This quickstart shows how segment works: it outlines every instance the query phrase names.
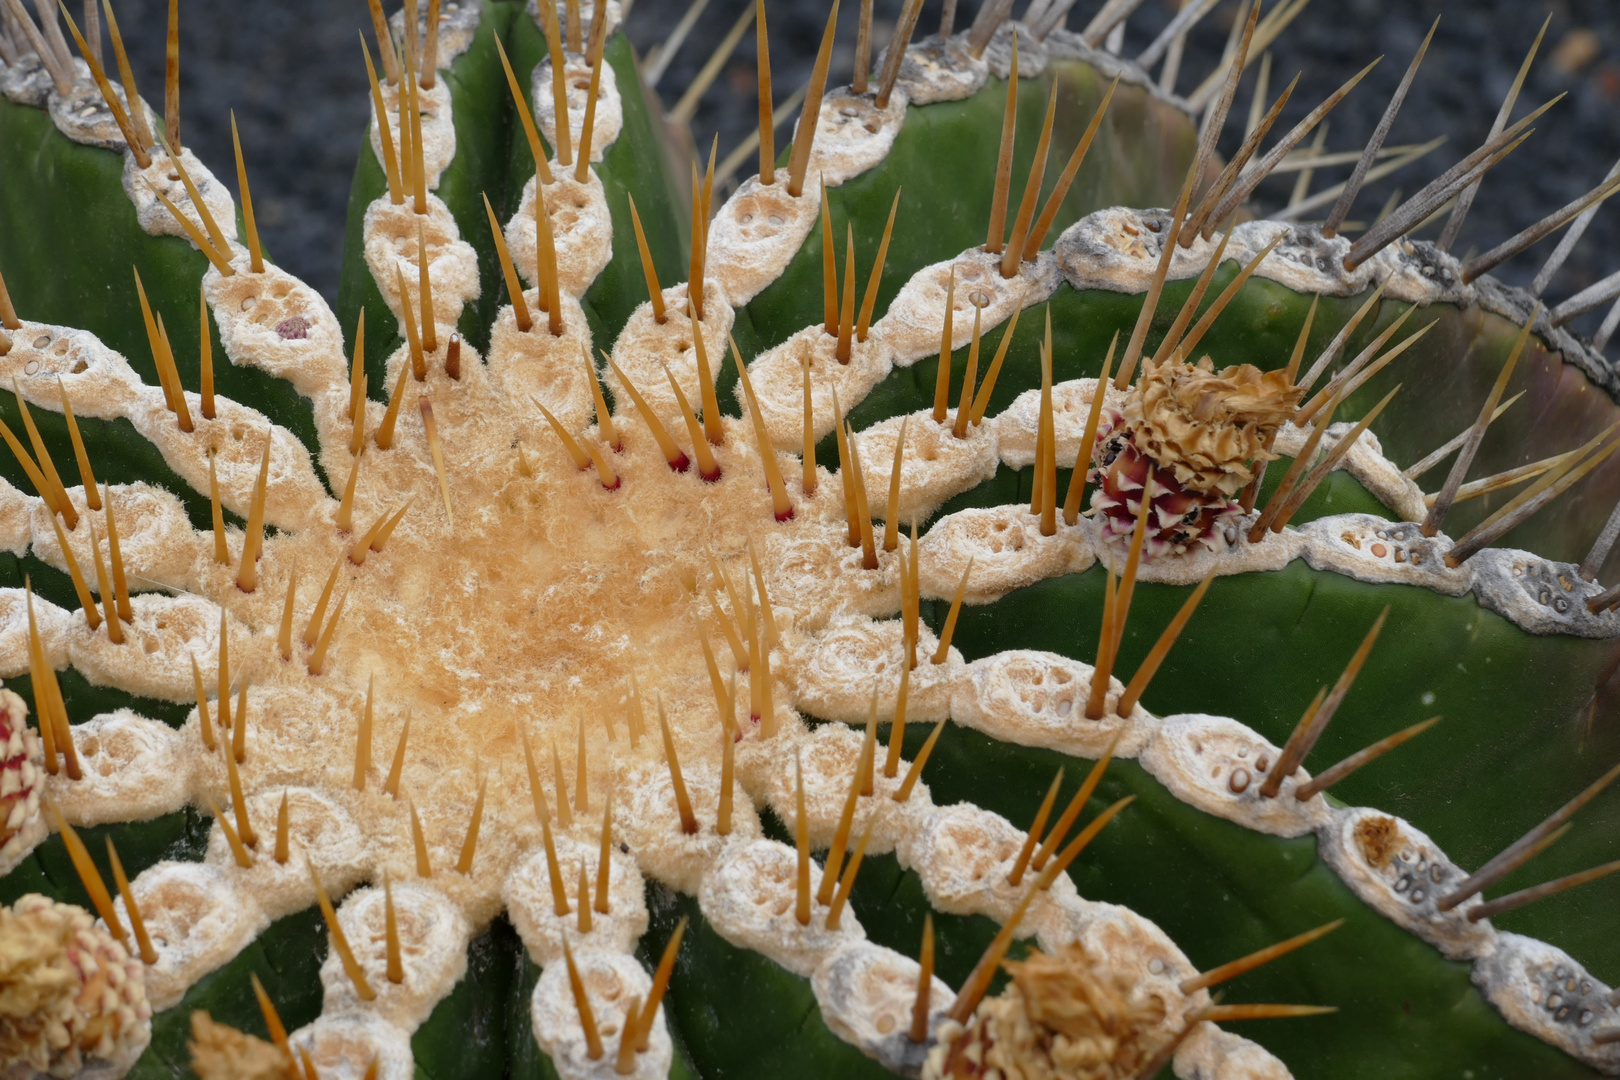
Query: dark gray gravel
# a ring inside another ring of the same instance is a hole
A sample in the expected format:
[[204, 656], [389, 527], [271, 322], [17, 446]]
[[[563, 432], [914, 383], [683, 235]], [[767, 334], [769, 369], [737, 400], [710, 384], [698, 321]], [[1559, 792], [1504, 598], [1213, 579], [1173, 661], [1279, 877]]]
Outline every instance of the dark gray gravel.
[[[1410, 193], [1481, 142], [1531, 40], [1549, 11], [1552, 20], [1518, 114], [1561, 92], [1570, 95], [1539, 123], [1536, 135], [1488, 177], [1456, 249], [1486, 249], [1595, 185], [1620, 155], [1620, 7], [1611, 0], [1560, 0], [1556, 3], [1313, 0], [1273, 46], [1272, 94], [1300, 71], [1300, 85], [1277, 127], [1279, 132], [1370, 59], [1384, 53], [1387, 58], [1332, 115], [1329, 149], [1357, 149], [1371, 132], [1432, 19], [1442, 13], [1442, 24], [1388, 142], [1415, 143], [1446, 133], [1449, 143], [1423, 160], [1363, 190], [1351, 218], [1368, 220], [1397, 189]], [[229, 111], [234, 108], [251, 161], [261, 232], [278, 259], [330, 298], [335, 297], [349, 182], [367, 111], [357, 31], [369, 24], [363, 0], [274, 0], [260, 3], [184, 0], [182, 22], [182, 104], [185, 141], [218, 170], [230, 168]], [[753, 36], [750, 32], [693, 117], [692, 130], [700, 146], [718, 132], [722, 155], [753, 131], [756, 121]], [[769, 9], [773, 67], [779, 99], [806, 79], [827, 11], [821, 1], [774, 2]], [[1603, 209], [1547, 294], [1554, 302], [1620, 268], [1620, 205]], [[670, 107], [749, 0], [711, 0], [657, 88]], [[160, 97], [165, 1], [123, 0], [117, 8], [148, 98]], [[1190, 37], [1177, 88], [1187, 92], [1216, 64], [1239, 4], [1223, 0]], [[686, 8], [686, 0], [635, 0], [628, 33], [643, 54], [668, 34]], [[1134, 57], [1173, 15], [1175, 0], [1147, 0], [1129, 22], [1122, 53]], [[1527, 285], [1557, 240], [1550, 239], [1496, 271], [1510, 282]], [[833, 79], [846, 79], [853, 59], [856, 3], [845, 3]], [[1256, 79], [1247, 74], [1221, 149], [1235, 150]], [[886, 40], [901, 0], [875, 0], [875, 39]], [[1263, 211], [1287, 202], [1290, 178], [1268, 181], [1257, 201]], [[1082, 27], [1098, 5], [1080, 0], [1069, 22]], [[940, 0], [927, 0], [920, 28], [936, 28]], [[1345, 168], [1318, 174], [1316, 189], [1343, 178]], [[956, 21], [965, 27], [978, 4], [963, 0]], [[1589, 334], [1601, 319], [1601, 310], [1575, 324]]]

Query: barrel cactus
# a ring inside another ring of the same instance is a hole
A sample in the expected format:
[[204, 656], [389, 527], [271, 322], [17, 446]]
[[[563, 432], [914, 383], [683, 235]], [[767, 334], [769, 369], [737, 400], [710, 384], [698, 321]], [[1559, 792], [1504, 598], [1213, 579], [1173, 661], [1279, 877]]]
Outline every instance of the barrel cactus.
[[[1582, 296], [1551, 312], [1484, 272], [1535, 235], [1466, 262], [1408, 234], [1478, 182], [1529, 130], [1507, 110], [1489, 143], [1352, 240], [1339, 234], [1380, 134], [1323, 224], [1245, 219], [1248, 196], [1339, 99], [1277, 137], [1266, 111], [1229, 165], [1213, 154], [1243, 68], [1298, 5], [1239, 21], [1224, 66], [1187, 99], [1098, 46], [1134, 5], [1109, 2], [1081, 33], [1062, 28], [1069, 4], [988, 2], [967, 29], [923, 36], [910, 0], [889, 51], [874, 58], [865, 3], [851, 86], [826, 85], [835, 3], [800, 125], [777, 151], [764, 84], [759, 172], [716, 200], [713, 156], [694, 166], [641, 81], [617, 3], [371, 5], [372, 128], [359, 154], [337, 310], [260, 250], [243, 145], [219, 177], [184, 148], [177, 95], [145, 105], [113, 34], [8, 0], [0, 68], [0, 396], [1, 698], [0, 1048], [8, 1075], [427, 1077], [739, 1076], [1570, 1076], [1620, 1072], [1620, 937], [1612, 932], [1616, 736], [1605, 721], [1620, 629], [1604, 568], [1619, 525], [1613, 374], [1598, 351], [1560, 327]], [[1584, 222], [1612, 182], [1544, 224]]]

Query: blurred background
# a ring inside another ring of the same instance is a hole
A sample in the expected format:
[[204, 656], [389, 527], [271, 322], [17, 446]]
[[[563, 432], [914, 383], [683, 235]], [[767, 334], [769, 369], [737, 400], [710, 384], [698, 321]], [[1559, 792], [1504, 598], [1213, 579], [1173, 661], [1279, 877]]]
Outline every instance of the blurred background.
[[[1453, 253], [1485, 250], [1594, 187], [1620, 159], [1620, 4], [1612, 0], [1465, 0], [1310, 0], [1270, 48], [1270, 100], [1299, 72], [1299, 86], [1274, 129], [1274, 138], [1375, 56], [1386, 58], [1330, 116], [1324, 150], [1357, 152], [1369, 136], [1434, 17], [1442, 23], [1385, 145], [1421, 144], [1443, 135], [1446, 141], [1425, 156], [1365, 186], [1350, 216], [1365, 226], [1402, 194], [1411, 194], [1484, 140], [1517, 70], [1544, 20], [1549, 25], [1514, 116], [1522, 115], [1559, 93], [1567, 93], [1526, 143], [1487, 176]], [[186, 144], [222, 175], [231, 169], [229, 110], [235, 110], [252, 172], [254, 200], [264, 241], [276, 260], [335, 300], [349, 185], [369, 110], [358, 32], [370, 23], [363, 0], [181, 0], [181, 105]], [[662, 46], [692, 6], [691, 0], [632, 0], [625, 28], [666, 108], [673, 110], [716, 46], [753, 0], [701, 0], [684, 42], [664, 56]], [[757, 121], [754, 36], [751, 30], [694, 108], [690, 125], [696, 145], [706, 148], [718, 133], [721, 158], [754, 133]], [[807, 79], [827, 14], [827, 0], [769, 0], [772, 71], [778, 105]], [[1545, 294], [1554, 303], [1620, 269], [1620, 198], [1604, 206]], [[167, 0], [121, 0], [116, 9], [141, 86], [161, 88]], [[1219, 0], [1188, 37], [1174, 88], [1189, 94], [1218, 63], [1243, 0]], [[1181, 7], [1180, 0], [1144, 0], [1127, 21], [1118, 52], [1129, 59], [1141, 53]], [[1261, 66], [1252, 58], [1219, 148], [1230, 155], [1241, 140]], [[858, 5], [846, 2], [841, 9], [831, 83], [847, 82], [853, 61]], [[1273, 214], [1297, 197], [1298, 172], [1273, 176], [1256, 192], [1255, 209]], [[1513, 284], [1528, 285], [1557, 242], [1553, 237], [1494, 271]], [[874, 58], [892, 31], [902, 0], [874, 0]], [[1348, 176], [1348, 164], [1315, 170], [1308, 190], [1321, 191]], [[942, 0], [926, 0], [916, 37], [936, 31]], [[1078, 0], [1066, 25], [1079, 30], [1095, 13], [1099, 0]], [[1610, 308], [1606, 304], [1571, 325], [1589, 337]], [[961, 0], [955, 26], [965, 29], [980, 4]], [[1444, 217], [1419, 234], [1433, 239]], [[1325, 216], [1325, 206], [1302, 217]]]

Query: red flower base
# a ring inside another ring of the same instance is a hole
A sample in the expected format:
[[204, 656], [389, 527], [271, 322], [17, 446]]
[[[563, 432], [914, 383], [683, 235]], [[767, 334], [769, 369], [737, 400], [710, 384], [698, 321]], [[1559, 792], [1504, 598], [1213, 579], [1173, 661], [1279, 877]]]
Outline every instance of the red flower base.
[[1097, 459], [1091, 478], [1095, 486], [1090, 505], [1099, 511], [1104, 536], [1129, 538], [1135, 527], [1145, 483], [1151, 473], [1153, 490], [1143, 552], [1147, 560], [1167, 553], [1180, 554], [1196, 543], [1214, 550], [1213, 535], [1222, 524], [1241, 515], [1241, 504], [1219, 492], [1202, 493], [1182, 487], [1171, 469], [1158, 466], [1137, 450], [1126, 431], [1119, 430], [1099, 439]]

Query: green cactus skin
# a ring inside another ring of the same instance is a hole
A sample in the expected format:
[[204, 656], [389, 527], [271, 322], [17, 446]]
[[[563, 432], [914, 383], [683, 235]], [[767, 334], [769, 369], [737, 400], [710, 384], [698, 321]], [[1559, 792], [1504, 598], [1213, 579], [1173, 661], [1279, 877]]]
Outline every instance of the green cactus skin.
[[[856, 223], [856, 263], [862, 290], [873, 262], [896, 187], [903, 188], [903, 199], [878, 295], [879, 313], [919, 268], [985, 242], [984, 223], [994, 188], [993, 167], [960, 174], [936, 167], [946, 157], [989, 162], [996, 160], [1005, 100], [1005, 81], [993, 79], [972, 98], [920, 107], [910, 115], [883, 163], [827, 192], [835, 223]], [[1121, 84], [1059, 215], [1052, 233], [1092, 211], [1114, 205], [1151, 206], [1172, 202], [1194, 155], [1194, 134], [1183, 115], [1136, 86]], [[1074, 147], [1109, 84], [1091, 67], [1075, 61], [1052, 61], [1041, 76], [1021, 81], [1012, 175], [1027, 176], [1053, 80], [1064, 105], [1054, 126], [1052, 159]], [[818, 225], [781, 276], [739, 312], [740, 345], [750, 352], [762, 351], [821, 318], [822, 232]], [[1008, 401], [1031, 384], [1021, 381], [998, 385]], [[913, 367], [932, 401], [932, 377], [922, 377], [919, 367]], [[1048, 162], [1054, 177], [1064, 161]], [[1118, 170], [1111, 163], [1123, 159], [1132, 163]], [[779, 167], [786, 167], [788, 149], [784, 146]]]
[[[504, 186], [489, 183], [504, 162], [510, 126], [515, 122], [495, 48], [495, 38], [510, 33], [514, 4], [488, 5], [471, 46], [443, 76], [451, 92], [457, 151], [433, 192], [447, 204], [464, 236], [477, 250], [480, 276], [499, 276], [500, 269], [483, 214], [482, 194], [488, 190], [499, 211], [507, 213]], [[373, 153], [358, 154], [345, 239], [346, 260], [336, 309], [342, 326], [353, 327], [362, 307], [374, 332], [367, 340], [366, 366], [375, 386], [385, 377], [384, 360], [403, 340], [374, 281], [366, 271], [362, 254], [364, 210], [379, 193], [387, 194], [383, 168]], [[494, 296], [466, 308], [459, 328], [466, 338], [483, 348], [487, 343], [487, 328], [494, 314]]]
[[[52, 267], [49, 273], [15, 273], [6, 278], [16, 304], [37, 321], [86, 329], [126, 357], [145, 381], [157, 385], [157, 371], [147, 345], [129, 268], [138, 266], [154, 308], [173, 313], [168, 330], [176, 355], [194, 362], [199, 346], [197, 290], [209, 262], [183, 238], [149, 235], [141, 229], [121, 183], [122, 163], [117, 155], [73, 142], [59, 132], [44, 111], [0, 98], [0, 141], [31, 152], [6, 155], [0, 166], [0, 206], [8, 225], [0, 234], [0, 257], [7, 265]], [[248, 401], [310, 445], [316, 438], [308, 407], [290, 384], [250, 367], [221, 363], [215, 365], [217, 392], [235, 400]], [[89, 419], [81, 422], [87, 443], [121, 448], [94, 458], [113, 483], [149, 478], [184, 497], [191, 494], [126, 426], [123, 434], [95, 432]], [[65, 428], [42, 414], [38, 419], [56, 458], [72, 460]], [[54, 223], [85, 220], [88, 214], [97, 227], [58, 231]], [[13, 484], [27, 481], [9, 455], [3, 473]], [[7, 423], [16, 421], [15, 400], [7, 400]], [[198, 525], [206, 526], [206, 493]], [[217, 347], [219, 328], [211, 319], [211, 332]], [[194, 383], [195, 370], [185, 372]]]
[[[1157, 716], [1196, 712], [1234, 717], [1280, 746], [1317, 686], [1331, 682], [1382, 607], [1391, 621], [1342, 711], [1305, 764], [1319, 768], [1427, 714], [1447, 717], [1431, 734], [1334, 786], [1331, 803], [1393, 812], [1427, 832], [1461, 866], [1479, 866], [1620, 757], [1620, 737], [1599, 723], [1619, 654], [1613, 640], [1529, 633], [1474, 600], [1402, 585], [1372, 585], [1295, 560], [1283, 570], [1218, 578], [1143, 700]], [[1507, 1024], [1456, 963], [1371, 910], [1316, 856], [1316, 839], [1266, 836], [1185, 805], [1135, 761], [1114, 762], [1083, 819], [1128, 794], [1137, 799], [1069, 871], [1085, 899], [1124, 905], [1159, 924], [1199, 967], [1212, 966], [1336, 917], [1347, 927], [1232, 984], [1232, 1000], [1331, 1002], [1338, 1015], [1241, 1027], [1301, 1077], [1587, 1077], [1591, 1068]], [[122, 188], [119, 156], [66, 139], [41, 110], [0, 99], [0, 144], [26, 149], [0, 156], [0, 268], [25, 319], [87, 328], [124, 355], [148, 384], [158, 381], [124, 267], [136, 264], [182, 358], [197, 355], [196, 292], [209, 264], [186, 241], [142, 232]], [[670, 1076], [884, 1076], [884, 1068], [827, 1029], [808, 980], [720, 936], [692, 897], [649, 881], [650, 928], [637, 953], [650, 970], [681, 916], [691, 920], [664, 1009], [675, 1053]], [[895, 188], [906, 192], [877, 298], [880, 315], [919, 269], [981, 244], [1006, 83], [994, 77], [968, 99], [913, 107], [885, 160], [828, 192], [835, 229], [853, 220], [862, 289]], [[546, 53], [543, 33], [519, 3], [485, 0], [473, 45], [441, 73], [451, 88], [458, 152], [435, 190], [476, 252], [483, 291], [457, 325], [481, 353], [505, 297], [481, 197], [506, 221], [533, 171], [493, 44], [502, 37], [522, 87]], [[629, 41], [616, 34], [605, 51], [620, 84], [625, 128], [596, 170], [608, 194], [615, 256], [581, 300], [597, 347], [608, 348], [645, 295], [624, 197], [634, 195], [664, 285], [682, 281], [691, 221], [655, 103], [640, 86]], [[1374, 429], [1390, 460], [1410, 463], [1471, 422], [1520, 329], [1495, 307], [1434, 302], [1407, 325], [1436, 324], [1419, 346], [1348, 399], [1340, 417], [1358, 417], [1398, 383], [1405, 387]], [[410, 1039], [418, 1077], [558, 1076], [530, 1031], [529, 1003], [541, 973], [504, 916], [473, 938], [467, 973]], [[250, 1032], [263, 1032], [248, 977], [260, 976], [291, 1030], [320, 1016], [323, 922], [312, 908], [282, 918], [153, 1021], [153, 1043], [130, 1077], [191, 1076], [185, 1044], [193, 1008]], [[1173, 103], [1126, 82], [1048, 239], [1096, 208], [1169, 205], [1192, 158], [1195, 128]], [[1533, 335], [1514, 382], [1528, 398], [1494, 425], [1472, 472], [1481, 476], [1579, 443], [1613, 423], [1616, 405], [1544, 336]], [[969, 662], [1015, 648], [1094, 657], [1105, 572], [1095, 567], [1025, 586], [963, 614], [953, 642]], [[936, 804], [973, 803], [1026, 828], [1055, 769], [1067, 767], [1062, 799], [1076, 789], [1087, 762], [947, 724], [925, 774]], [[378, 159], [363, 146], [353, 184], [338, 319], [347, 334], [365, 310], [371, 399], [386, 400], [386, 362], [403, 340], [361, 253], [365, 208], [388, 191]], [[1201, 344], [1216, 362], [1284, 366], [1312, 298], [1259, 276], [1247, 283]], [[1613, 878], [1497, 918], [1498, 927], [1561, 947], [1598, 977], [1620, 977], [1620, 942], [1607, 923], [1620, 889]], [[1061, 283], [1051, 298], [1055, 381], [1092, 377], [1114, 331], [1129, 336], [1143, 297]], [[749, 358], [821, 319], [822, 227], [816, 227], [776, 280], [736, 312], [735, 337]], [[1086, 61], [1056, 58], [1020, 88], [1014, 184], [1027, 170], [1048, 89], [1059, 86], [1053, 175], [1108, 84]], [[914, 956], [929, 902], [917, 874], [887, 854], [867, 859], [850, 904], [872, 942]], [[1620, 492], [1620, 469], [1606, 468], [1498, 542], [1559, 562], [1580, 559]], [[78, 420], [102, 482], [148, 481], [180, 495], [194, 527], [208, 530], [210, 508], [125, 421]], [[145, 821], [80, 829], [97, 860], [110, 835], [132, 877], [161, 860], [200, 861], [211, 823], [192, 806]], [[1582, 811], [1572, 835], [1492, 890], [1501, 893], [1605, 861], [1620, 808], [1612, 792]], [[291, 385], [222, 358], [213, 327], [219, 393], [252, 406], [316, 451], [315, 422]], [[855, 430], [932, 404], [939, 361], [928, 357], [894, 371], [848, 414]], [[0, 881], [0, 901], [35, 892], [88, 905], [60, 838], [52, 836]], [[182, 728], [192, 708], [92, 683], [71, 668], [59, 676], [74, 720], [123, 708]], [[1145, 582], [1138, 588], [1116, 673], [1132, 672], [1191, 589]], [[989, 918], [934, 912], [941, 978], [958, 987], [997, 929]], [[989, 406], [993, 417], [1039, 381], [1040, 319], [1026, 311]], [[66, 574], [32, 554], [3, 553], [0, 580], [72, 611], [78, 603]], [[1336, 472], [1305, 502], [1293, 525], [1348, 512], [1393, 516], [1348, 473]], [[994, 477], [944, 503], [937, 514], [1029, 501], [1034, 470], [1000, 466]], [[1305, 354], [1316, 356], [1364, 297], [1321, 296]], [[73, 451], [60, 413], [31, 412], [66, 483]], [[1445, 524], [1458, 537], [1514, 493], [1461, 503]], [[1156, 346], [1192, 284], [1169, 282], [1147, 341]], [[1386, 299], [1347, 344], [1351, 356], [1406, 308]], [[924, 598], [922, 619], [940, 633], [949, 599]], [[0, 479], [29, 491], [21, 466], [0, 454]], [[765, 813], [766, 835], [792, 845], [792, 824]], [[903, 740], [908, 761], [919, 752], [929, 725], [912, 724]], [[738, 415], [729, 366], [719, 380], [723, 411]], [[15, 400], [0, 394], [0, 419], [19, 430]], [[958, 396], [967, 349], [953, 356], [951, 401]], [[824, 467], [837, 465], [831, 435], [816, 450]], [[1280, 480], [1286, 460], [1270, 470], [1260, 503]], [[1211, 296], [1236, 273], [1236, 263], [1216, 273]], [[27, 674], [6, 683], [33, 700]], [[943, 170], [943, 157], [983, 166]]]
[[[457, 153], [434, 192], [448, 204], [465, 240], [478, 251], [481, 280], [499, 280], [501, 272], [481, 202], [486, 192], [502, 221], [513, 215], [525, 183], [534, 175], [534, 165], [517, 122], [493, 40], [499, 31], [521, 87], [529, 87], [533, 68], [545, 58], [545, 37], [517, 3], [488, 2], [475, 41], [447, 72], [456, 108]], [[679, 197], [658, 121], [640, 87], [632, 51], [624, 35], [614, 35], [605, 53], [626, 93], [621, 94], [625, 116], [625, 129], [596, 170], [608, 191], [610, 207], [623, 208], [625, 191], [635, 196], [662, 280], [677, 281], [685, 274], [679, 254], [689, 233], [689, 213]], [[383, 362], [403, 341], [361, 255], [365, 207], [387, 193], [385, 174], [376, 156], [363, 145], [352, 189], [345, 247], [346, 257], [337, 309], [341, 325], [351, 327], [364, 306], [369, 324], [381, 330], [367, 340], [367, 371], [376, 386], [386, 375]], [[614, 260], [598, 278], [584, 302], [597, 339], [611, 341], [645, 289], [637, 263]], [[493, 291], [465, 311], [459, 330], [480, 350], [486, 349], [497, 296]], [[634, 236], [626, 213], [615, 221], [614, 251], [634, 251]], [[648, 155], [635, 150], [644, 145], [658, 148]], [[477, 153], [463, 153], [469, 144]]]

